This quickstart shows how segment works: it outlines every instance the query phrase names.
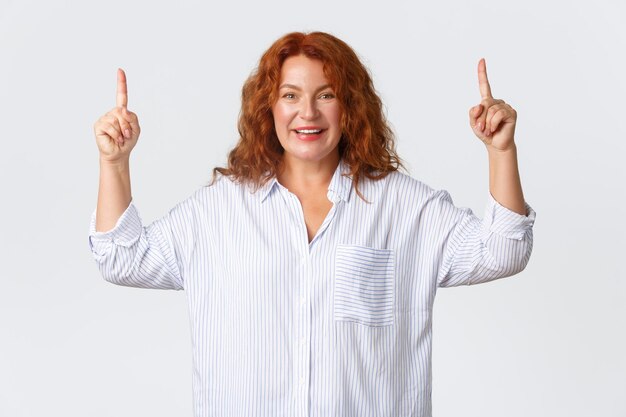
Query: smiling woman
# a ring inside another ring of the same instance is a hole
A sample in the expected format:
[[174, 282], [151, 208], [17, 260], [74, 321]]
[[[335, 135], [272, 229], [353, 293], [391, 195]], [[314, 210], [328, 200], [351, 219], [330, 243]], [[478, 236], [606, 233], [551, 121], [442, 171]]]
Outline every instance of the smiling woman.
[[238, 143], [229, 155], [227, 167], [215, 167], [213, 181], [170, 210], [168, 214], [144, 227], [130, 194], [129, 155], [139, 136], [138, 117], [127, 109], [128, 98], [125, 73], [119, 69], [117, 106], [98, 120], [94, 127], [100, 155], [100, 184], [97, 209], [93, 214], [88, 242], [104, 279], [119, 285], [187, 291], [193, 346], [193, 387], [195, 416], [396, 416], [431, 417], [432, 311], [437, 288], [481, 283], [512, 275], [524, 269], [531, 254], [535, 211], [523, 200], [514, 139], [516, 113], [506, 102], [492, 98], [484, 60], [479, 60], [478, 77], [481, 102], [469, 110], [469, 125], [488, 150], [490, 175], [488, 204], [483, 221], [467, 209], [455, 207], [447, 191], [436, 190], [398, 171], [401, 163], [394, 149], [394, 140], [367, 70], [347, 44], [331, 35], [319, 32], [289, 34], [276, 41], [262, 57], [258, 67], [243, 86]]
[[[376, 93], [369, 73], [350, 46], [336, 37], [322, 32], [305, 33], [294, 32], [279, 39], [263, 54], [257, 69], [244, 84], [242, 95], [242, 109], [239, 121], [240, 140], [229, 156], [227, 168], [214, 168], [214, 174], [220, 173], [240, 182], [251, 184], [257, 188], [287, 169], [296, 155], [310, 171], [320, 171], [322, 165], [336, 167], [340, 157], [349, 165], [357, 195], [361, 178], [381, 178], [401, 167], [401, 162], [395, 151], [394, 136], [385, 119], [380, 98]], [[319, 136], [295, 132], [295, 128], [310, 129], [324, 128]], [[301, 142], [314, 139], [316, 143], [305, 144]]]

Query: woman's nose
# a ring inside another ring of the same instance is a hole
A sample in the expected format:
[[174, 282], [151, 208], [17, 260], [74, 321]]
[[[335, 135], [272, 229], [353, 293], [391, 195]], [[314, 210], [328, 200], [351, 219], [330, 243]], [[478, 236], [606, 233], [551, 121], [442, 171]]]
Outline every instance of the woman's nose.
[[307, 120], [311, 120], [317, 118], [319, 114], [316, 104], [313, 100], [303, 100], [302, 105], [300, 109], [300, 118]]

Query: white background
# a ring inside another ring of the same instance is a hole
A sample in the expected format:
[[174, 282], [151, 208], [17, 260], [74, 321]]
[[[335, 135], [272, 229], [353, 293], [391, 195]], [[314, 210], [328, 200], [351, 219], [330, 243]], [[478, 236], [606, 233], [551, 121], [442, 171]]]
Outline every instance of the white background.
[[413, 176], [434, 187], [449, 190], [457, 206], [467, 206], [482, 216], [488, 190], [487, 152], [469, 129], [467, 111], [479, 101], [476, 69], [479, 58], [485, 57], [494, 96], [510, 103], [519, 113], [516, 136], [525, 198], [537, 212], [534, 250], [528, 267], [517, 276], [478, 286], [440, 290], [434, 306], [433, 403], [435, 417], [458, 416], [626, 416], [626, 275], [623, 260], [626, 254], [625, 183], [626, 7], [623, 2], [455, 1], [451, 2], [263, 1], [215, 3], [192, 1], [171, 3], [0, 0], [0, 339], [0, 416], [192, 416], [191, 347], [185, 293], [117, 287], [102, 280], [87, 245], [88, 221], [97, 201], [98, 155], [92, 124], [115, 105], [116, 68], [127, 70], [130, 109], [138, 114], [143, 132], [132, 156], [132, 194], [146, 225], [210, 180], [210, 169], [225, 162], [228, 150], [235, 144], [241, 86], [265, 49], [278, 37], [293, 30], [326, 30], [350, 43], [370, 69], [398, 139], [398, 149]]

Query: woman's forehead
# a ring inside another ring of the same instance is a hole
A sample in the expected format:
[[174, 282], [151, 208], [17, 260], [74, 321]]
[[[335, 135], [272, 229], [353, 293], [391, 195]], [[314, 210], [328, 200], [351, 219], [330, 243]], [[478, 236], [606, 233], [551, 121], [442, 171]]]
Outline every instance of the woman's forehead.
[[313, 86], [318, 87], [322, 85], [331, 85], [325, 73], [324, 64], [321, 60], [316, 59], [312, 59], [302, 55], [298, 55], [287, 58], [284, 62], [281, 68], [281, 75], [279, 85], [279, 89], [286, 85], [300, 88]]

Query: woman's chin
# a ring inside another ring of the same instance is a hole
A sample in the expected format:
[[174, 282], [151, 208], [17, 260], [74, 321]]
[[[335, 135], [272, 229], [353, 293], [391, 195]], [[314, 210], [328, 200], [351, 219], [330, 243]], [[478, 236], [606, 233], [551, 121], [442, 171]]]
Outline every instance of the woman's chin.
[[338, 159], [338, 155], [332, 150], [329, 152], [323, 152], [308, 150], [304, 150], [288, 151], [286, 150], [283, 155], [283, 158], [287, 159], [291, 162], [300, 163], [318, 163], [327, 160], [333, 160]]

